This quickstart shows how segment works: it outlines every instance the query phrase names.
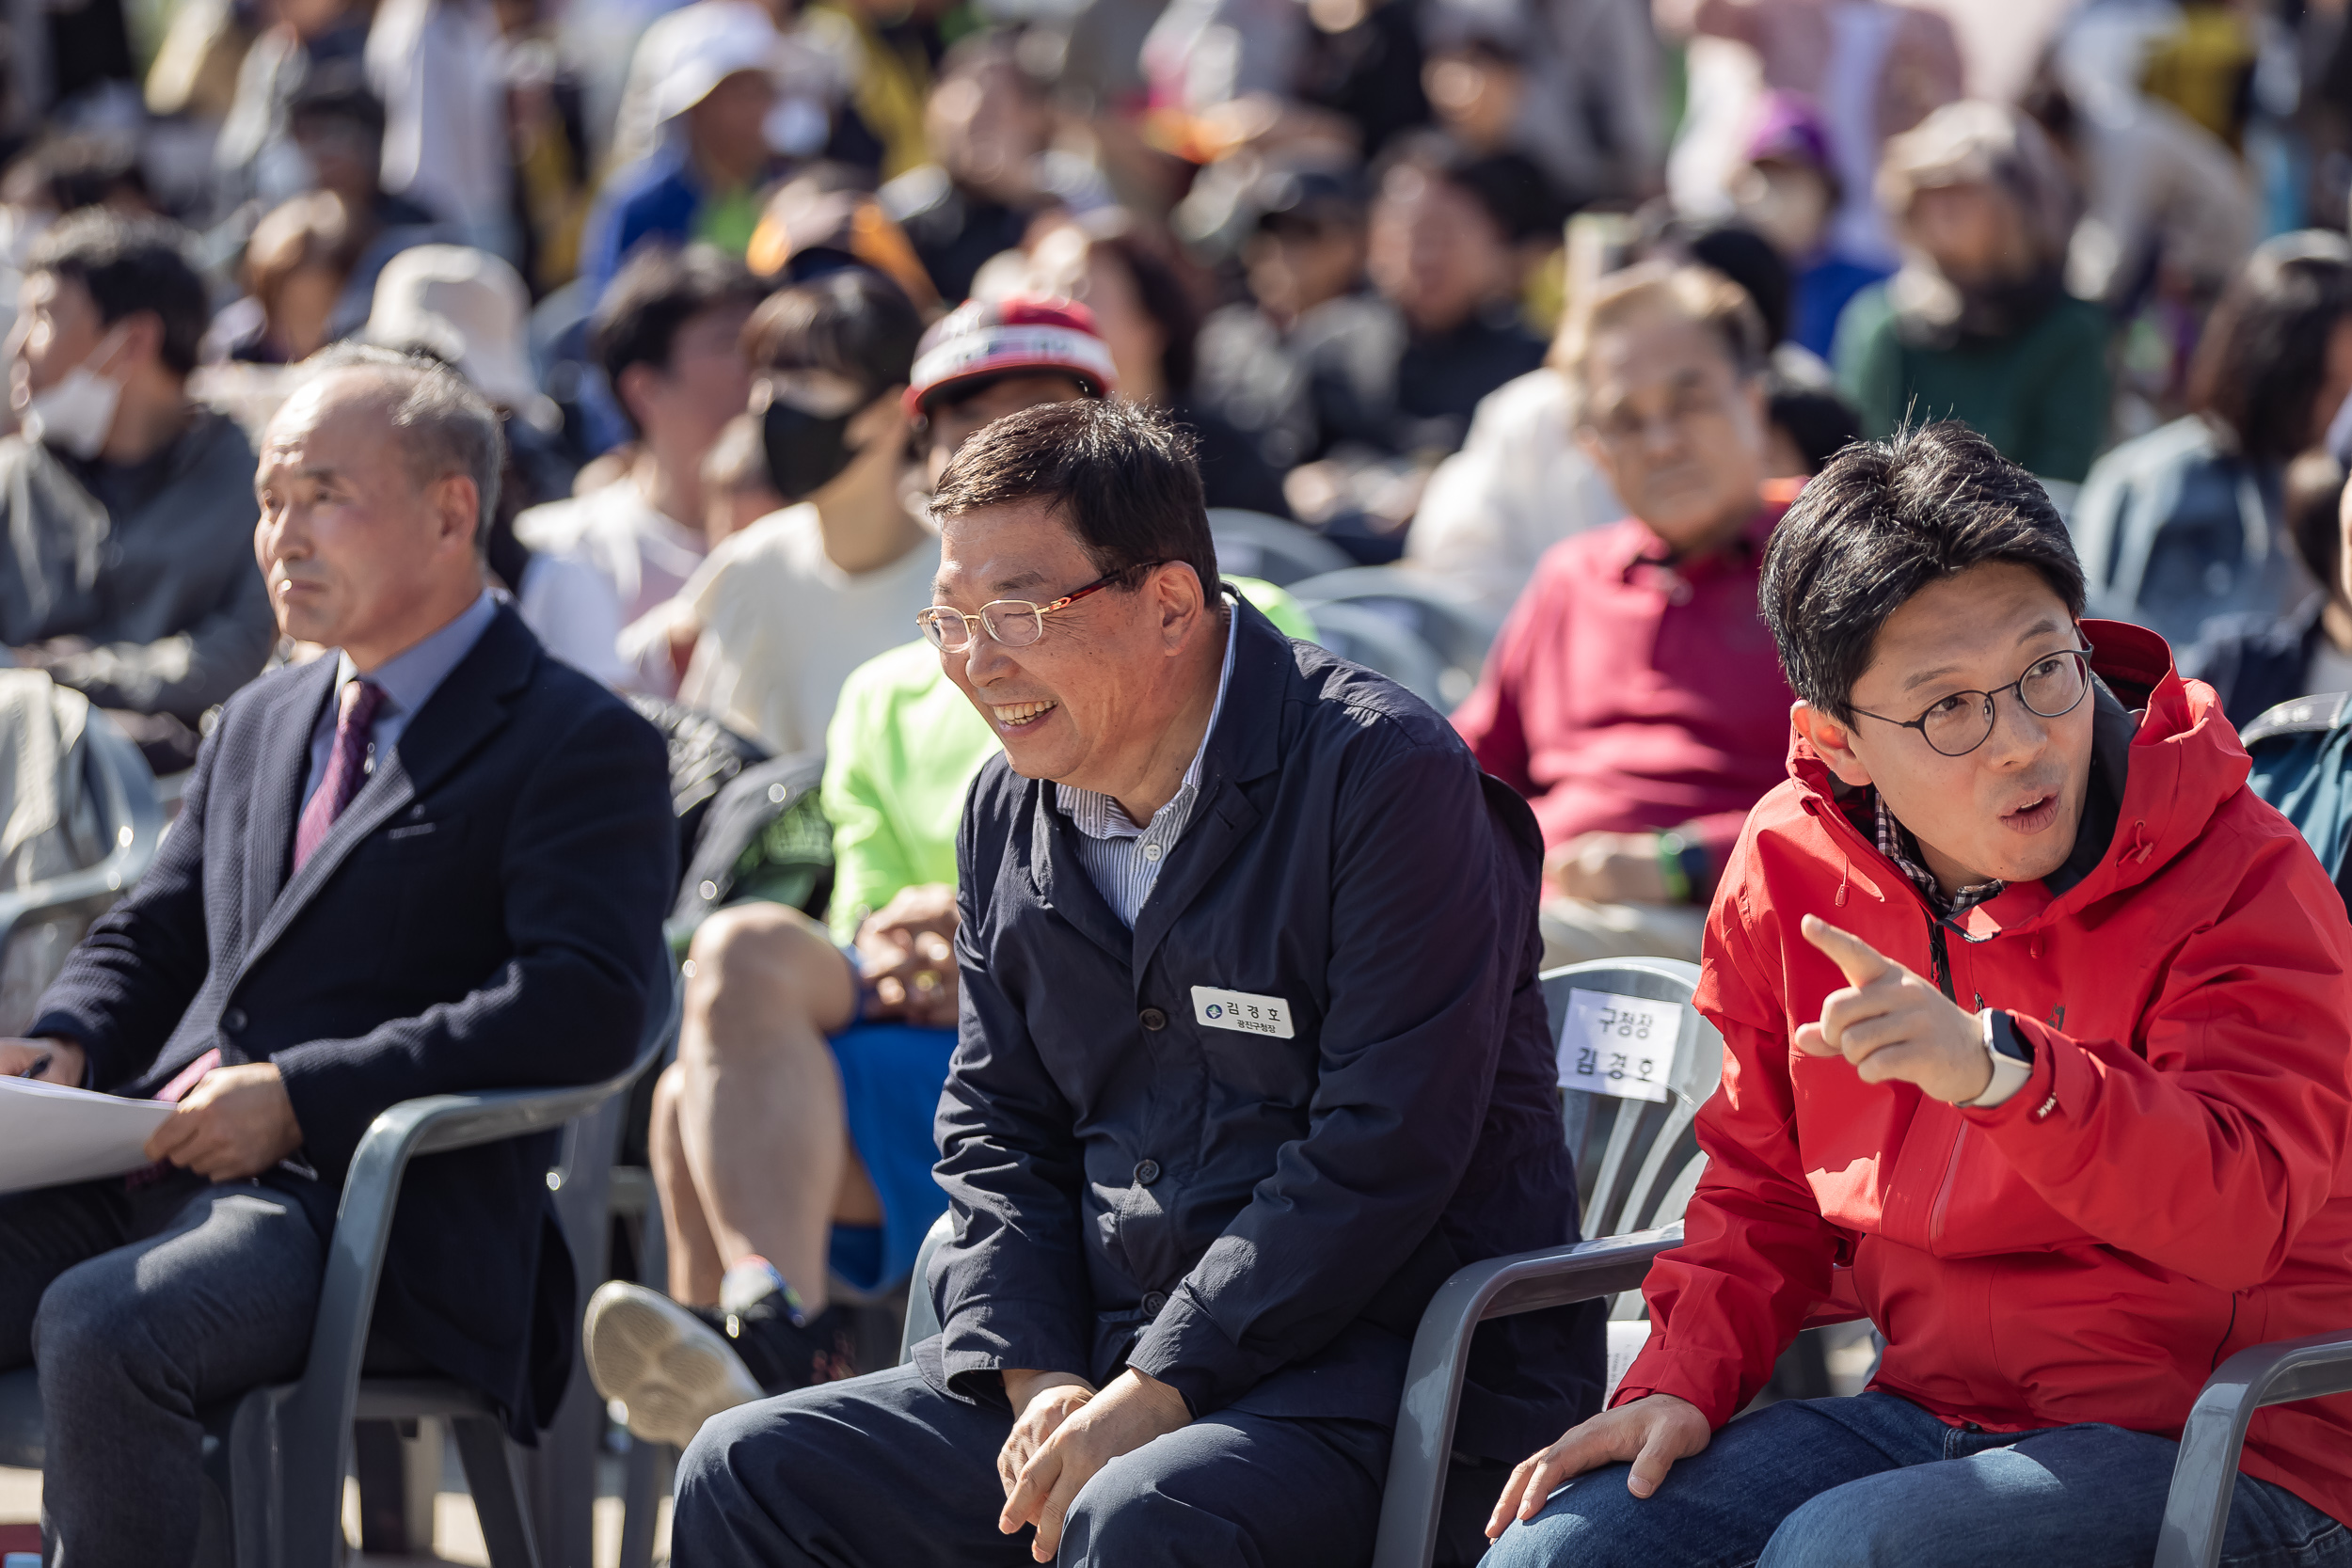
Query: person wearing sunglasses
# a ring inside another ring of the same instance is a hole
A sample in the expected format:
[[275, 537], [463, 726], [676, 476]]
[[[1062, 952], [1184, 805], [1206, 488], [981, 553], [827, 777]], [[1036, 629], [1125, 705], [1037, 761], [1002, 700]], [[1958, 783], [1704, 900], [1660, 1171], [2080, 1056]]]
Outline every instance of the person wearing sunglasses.
[[[1750, 816], [1711, 909], [1696, 1004], [1724, 1037], [1724, 1083], [1696, 1123], [1708, 1164], [1685, 1214], [1687, 1243], [1661, 1257], [1644, 1285], [1653, 1329], [1602, 1413], [1520, 1464], [1494, 1513], [1489, 1568], [1710, 1562], [1989, 1568], [2024, 1561], [2145, 1565], [2153, 1558], [2185, 1418], [2212, 1370], [2249, 1345], [2342, 1329], [2352, 1285], [2347, 1110], [2352, 1108], [2352, 924], [2302, 836], [2247, 786], [2248, 760], [2211, 688], [2181, 678], [2154, 633], [2082, 617], [2085, 576], [2042, 485], [1965, 426], [1944, 422], [1840, 453], [1788, 512], [1766, 556], [1760, 602], [1796, 693], [1788, 778]], [[2228, 1523], [2226, 1560], [2263, 1568], [2352, 1559], [2352, 1401], [2278, 1405], [2253, 1417]], [[1802, 1325], [1867, 1316], [1885, 1353], [1865, 1393], [1776, 1403], [1737, 1418]]]
[[[1387, 680], [1283, 634], [1218, 572], [1189, 440], [1164, 412], [1120, 399], [1052, 402], [996, 420], [963, 444], [933, 495], [943, 546], [932, 603], [917, 618], [938, 666], [1001, 747], [970, 785], [956, 851], [961, 1037], [937, 1105], [938, 1175], [954, 1224], [924, 1279], [945, 1326], [898, 1369], [804, 1388], [712, 1417], [681, 1459], [673, 1540], [677, 1561], [873, 1568], [939, 1562], [1144, 1568], [1216, 1562], [1355, 1568], [1369, 1560], [1410, 1338], [1431, 1294], [1462, 1263], [1574, 1239], [1577, 1206], [1536, 966], [1540, 835], [1529, 807], [1478, 767], [1443, 718]], [[1603, 1354], [1598, 1303], [1483, 1325], [1464, 1390], [1455, 1487], [1485, 1510], [1516, 1456], [1598, 1401]], [[1478, 1519], [1454, 1519], [1440, 1562], [1475, 1560]]]

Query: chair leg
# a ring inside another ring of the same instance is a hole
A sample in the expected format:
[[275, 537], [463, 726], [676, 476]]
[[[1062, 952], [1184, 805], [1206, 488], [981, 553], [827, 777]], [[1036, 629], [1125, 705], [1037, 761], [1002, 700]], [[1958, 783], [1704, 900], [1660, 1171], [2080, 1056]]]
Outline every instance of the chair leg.
[[539, 1558], [516, 1471], [502, 1431], [494, 1418], [460, 1416], [451, 1422], [492, 1568], [538, 1568]]
[[661, 1487], [661, 1454], [658, 1445], [641, 1440], [633, 1442], [625, 1460], [623, 1489], [623, 1519], [617, 1568], [651, 1568]]

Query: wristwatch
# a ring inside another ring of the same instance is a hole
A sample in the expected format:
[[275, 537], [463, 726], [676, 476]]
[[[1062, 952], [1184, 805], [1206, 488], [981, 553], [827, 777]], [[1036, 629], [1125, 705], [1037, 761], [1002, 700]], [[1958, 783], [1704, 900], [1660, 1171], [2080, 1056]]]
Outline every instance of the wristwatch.
[[2017, 1032], [2008, 1012], [1987, 1006], [1979, 1014], [1981, 1037], [1993, 1070], [1987, 1088], [1975, 1098], [1959, 1103], [1975, 1108], [1993, 1108], [2005, 1102], [2027, 1084], [2034, 1066], [2033, 1046]]

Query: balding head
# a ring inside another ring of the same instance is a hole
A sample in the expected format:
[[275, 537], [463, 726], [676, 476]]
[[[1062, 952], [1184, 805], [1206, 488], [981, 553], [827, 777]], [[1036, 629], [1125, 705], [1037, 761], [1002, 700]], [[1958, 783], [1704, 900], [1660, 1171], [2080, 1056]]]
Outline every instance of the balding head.
[[504, 437], [497, 411], [453, 368], [428, 356], [356, 343], [337, 343], [306, 360], [313, 380], [350, 384], [354, 395], [373, 396], [387, 423], [404, 448], [409, 467], [421, 487], [447, 474], [462, 474], [473, 480], [477, 495], [477, 546], [485, 543], [495, 514], [505, 456]]
[[264, 435], [256, 483], [260, 505], [255, 545], [281, 631], [298, 640], [342, 647], [364, 673], [433, 633], [470, 604], [484, 586], [479, 546], [488, 529], [503, 451], [495, 414], [453, 372], [435, 362], [368, 349], [337, 349], [312, 362], [316, 370], [279, 409]]

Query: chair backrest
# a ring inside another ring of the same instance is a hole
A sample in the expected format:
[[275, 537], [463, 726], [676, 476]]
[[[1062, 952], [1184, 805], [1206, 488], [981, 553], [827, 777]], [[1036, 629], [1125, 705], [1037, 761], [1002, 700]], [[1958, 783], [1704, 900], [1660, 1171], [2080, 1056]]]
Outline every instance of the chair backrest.
[[91, 923], [135, 885], [155, 858], [166, 824], [156, 781], [135, 744], [100, 712], [89, 713], [82, 743], [84, 785], [92, 813], [96, 840], [103, 849], [96, 863], [24, 887], [0, 891], [0, 1031], [21, 1029], [32, 1022], [31, 1009]]
[[1445, 665], [1435, 651], [1408, 627], [1369, 607], [1342, 602], [1315, 606], [1308, 611], [1321, 645], [1341, 657], [1385, 675], [1442, 712], [1447, 705], [1443, 692]]
[[1220, 573], [1230, 576], [1254, 577], [1281, 587], [1354, 564], [1344, 551], [1299, 524], [1261, 513], [1236, 508], [1210, 508], [1207, 515]]
[[1486, 611], [1453, 592], [1398, 566], [1351, 566], [1290, 585], [1293, 594], [1311, 616], [1317, 616], [1326, 605], [1347, 604], [1373, 610], [1412, 631], [1439, 657], [1442, 705], [1454, 706], [1470, 694], [1501, 624]]
[[1592, 1239], [1661, 1227], [1679, 1219], [1705, 1165], [1694, 1133], [1694, 1117], [1720, 1084], [1724, 1042], [1719, 1033], [1690, 1005], [1699, 974], [1696, 966], [1677, 959], [1640, 958], [1592, 962], [1557, 969], [1541, 977], [1559, 1060], [1565, 1135], [1576, 1161], [1583, 1235]]

